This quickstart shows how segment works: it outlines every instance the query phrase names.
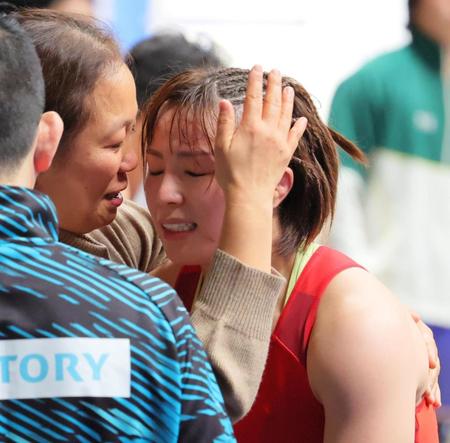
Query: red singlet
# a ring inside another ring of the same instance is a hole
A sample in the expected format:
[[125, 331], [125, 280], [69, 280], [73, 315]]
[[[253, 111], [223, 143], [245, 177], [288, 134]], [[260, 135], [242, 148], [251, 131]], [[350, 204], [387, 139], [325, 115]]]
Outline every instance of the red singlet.
[[[271, 338], [268, 360], [256, 400], [251, 410], [234, 428], [238, 442], [245, 443], [288, 443], [292, 442], [323, 443], [324, 413], [322, 405], [315, 398], [310, 388], [306, 368], [306, 360], [308, 345], [321, 296], [330, 282], [337, 274], [346, 269], [360, 266], [344, 255], [329, 248], [321, 246], [314, 253], [303, 270], [295, 286], [286, 306], [283, 310]], [[423, 401], [416, 409], [416, 422], [415, 443], [438, 443], [437, 423], [434, 408]], [[190, 266], [182, 269], [176, 283], [175, 288], [189, 311], [191, 308], [201, 268]]]

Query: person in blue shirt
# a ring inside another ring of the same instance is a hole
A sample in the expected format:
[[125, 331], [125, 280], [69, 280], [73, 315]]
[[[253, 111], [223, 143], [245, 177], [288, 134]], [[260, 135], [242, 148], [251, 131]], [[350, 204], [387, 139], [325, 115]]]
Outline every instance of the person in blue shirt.
[[36, 177], [50, 166], [63, 130], [62, 120], [55, 112], [44, 112], [44, 84], [38, 57], [30, 40], [15, 21], [0, 16], [0, 375], [0, 432], [4, 440], [19, 442], [77, 441], [81, 442], [132, 441], [162, 442], [179, 441], [234, 441], [230, 422], [224, 410], [223, 400], [203, 348], [190, 323], [186, 312], [171, 288], [159, 280], [122, 265], [98, 258], [58, 242], [58, 222], [54, 205], [46, 195], [32, 190]]

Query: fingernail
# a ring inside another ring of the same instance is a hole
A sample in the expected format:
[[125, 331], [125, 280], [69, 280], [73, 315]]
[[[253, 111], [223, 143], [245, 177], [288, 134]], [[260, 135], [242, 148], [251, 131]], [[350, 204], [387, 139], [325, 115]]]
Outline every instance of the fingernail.
[[258, 72], [262, 72], [262, 66], [258, 64], [257, 64], [253, 66], [252, 70]]
[[288, 98], [292, 98], [294, 94], [294, 90], [293, 89], [291, 86], [288, 86], [284, 88], [285, 94], [286, 94]]

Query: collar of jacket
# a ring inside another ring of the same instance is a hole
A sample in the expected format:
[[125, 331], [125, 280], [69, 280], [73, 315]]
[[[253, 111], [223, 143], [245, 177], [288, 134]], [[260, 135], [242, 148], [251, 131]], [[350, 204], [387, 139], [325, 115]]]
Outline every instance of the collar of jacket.
[[438, 43], [417, 29], [413, 27], [411, 30], [412, 36], [412, 45], [414, 49], [433, 69], [440, 70], [441, 66], [441, 49]]
[[58, 221], [55, 206], [48, 196], [28, 188], [0, 185], [0, 241], [19, 241], [22, 239], [28, 241], [32, 238], [35, 243], [45, 243], [58, 241]]

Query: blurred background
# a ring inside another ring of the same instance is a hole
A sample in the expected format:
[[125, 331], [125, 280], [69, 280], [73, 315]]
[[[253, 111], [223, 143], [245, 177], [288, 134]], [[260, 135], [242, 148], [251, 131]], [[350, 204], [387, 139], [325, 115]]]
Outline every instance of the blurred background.
[[[450, 0], [228, 0], [224, 2], [200, 0], [11, 0], [18, 5], [46, 7], [90, 14], [107, 24], [121, 45], [124, 55], [132, 48], [139, 103], [143, 102], [154, 88], [157, 70], [165, 77], [190, 60], [195, 67], [210, 52], [217, 55], [225, 65], [246, 68], [258, 63], [267, 71], [274, 68], [298, 80], [314, 98], [321, 117], [327, 122], [332, 107], [331, 125], [360, 146], [370, 155], [370, 166], [362, 171], [342, 159], [337, 206], [330, 239], [325, 232], [322, 240], [348, 254], [374, 273], [410, 307], [417, 311], [433, 331], [442, 364], [440, 383], [444, 406], [438, 411], [441, 427], [441, 443], [450, 443], [450, 274], [448, 270], [448, 253], [450, 246], [450, 122]], [[181, 33], [197, 47], [192, 53], [180, 39], [175, 46], [164, 45], [156, 38], [136, 49], [136, 43], [162, 33]], [[142, 185], [142, 167], [129, 174], [128, 197], [146, 206]], [[135, 148], [140, 152], [140, 122], [138, 117]], [[360, 67], [381, 54], [385, 54], [350, 78]], [[410, 7], [413, 41], [407, 29]]]
[[125, 50], [144, 37], [161, 31], [176, 30], [186, 34], [189, 38], [207, 47], [213, 41], [219, 46], [229, 64], [237, 67], [248, 68], [257, 63], [262, 64], [266, 71], [276, 66], [284, 74], [297, 78], [315, 98], [322, 117], [327, 118], [332, 97], [337, 85], [366, 61], [383, 51], [398, 47], [411, 39], [406, 29], [407, 15], [407, 0], [380, 0], [376, 2], [368, 0], [276, 0], [230, 0], [223, 2], [200, 0], [93, 0], [94, 15], [110, 25]]

